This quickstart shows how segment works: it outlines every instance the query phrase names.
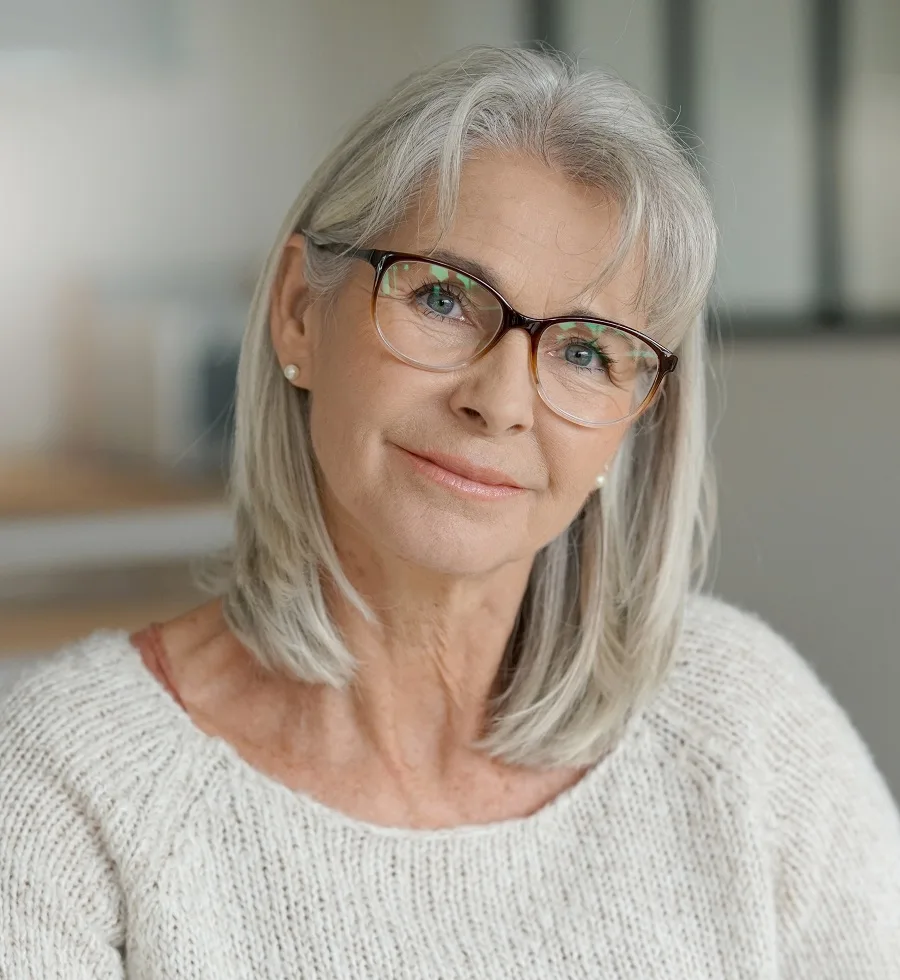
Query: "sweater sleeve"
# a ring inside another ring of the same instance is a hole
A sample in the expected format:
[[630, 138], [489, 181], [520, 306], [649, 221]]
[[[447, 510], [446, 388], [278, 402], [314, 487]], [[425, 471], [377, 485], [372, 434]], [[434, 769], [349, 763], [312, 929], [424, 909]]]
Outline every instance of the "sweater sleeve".
[[55, 739], [49, 713], [59, 708], [52, 698], [42, 700], [40, 679], [27, 679], [0, 700], [0, 980], [111, 980], [125, 976], [123, 958], [124, 935], [122, 901], [110, 860], [104, 850], [96, 806], [81, 788], [77, 766], [77, 748]]
[[790, 980], [881, 980], [900, 976], [900, 814], [869, 749], [848, 716], [815, 673], [786, 640], [775, 636], [771, 646], [783, 665], [771, 698], [775, 706], [767, 738], [776, 899], [779, 915], [782, 979]]

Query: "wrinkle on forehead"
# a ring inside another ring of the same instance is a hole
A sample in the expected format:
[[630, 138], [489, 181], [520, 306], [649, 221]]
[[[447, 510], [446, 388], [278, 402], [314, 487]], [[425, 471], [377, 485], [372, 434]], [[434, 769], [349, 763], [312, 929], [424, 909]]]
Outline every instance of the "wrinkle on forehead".
[[[565, 259], [557, 273], [574, 287], [564, 293], [567, 306], [594, 309], [608, 303], [614, 293], [616, 308], [626, 311], [624, 315], [596, 314], [646, 330], [646, 322], [635, 302], [640, 293], [643, 249], [638, 246], [613, 266], [612, 261], [620, 245], [620, 209], [611, 191], [574, 180], [559, 170], [548, 167], [545, 162], [506, 156], [469, 158], [463, 166], [455, 209], [448, 224], [439, 226], [435, 179], [427, 182], [396, 228], [407, 225], [414, 235], [415, 247], [406, 242], [407, 247], [422, 254], [444, 247], [458, 253], [470, 252], [475, 260], [485, 257], [477, 252], [484, 241], [491, 253], [508, 256], [512, 261], [500, 271], [502, 278], [492, 283], [501, 293], [515, 294], [523, 285], [536, 258], [527, 253], [545, 250]], [[551, 212], [557, 198], [560, 206], [558, 218], [548, 221], [548, 206]], [[596, 211], [597, 221], [583, 219]], [[516, 180], [517, 172], [525, 175], [524, 183]], [[495, 267], [498, 263], [485, 260], [484, 264]], [[563, 301], [563, 296], [554, 296], [554, 302]]]

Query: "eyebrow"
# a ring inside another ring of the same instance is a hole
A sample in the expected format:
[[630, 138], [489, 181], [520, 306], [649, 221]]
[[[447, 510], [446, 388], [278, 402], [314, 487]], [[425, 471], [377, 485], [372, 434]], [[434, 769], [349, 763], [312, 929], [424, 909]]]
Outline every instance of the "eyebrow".
[[[428, 253], [428, 257], [434, 259], [439, 262], [455, 266], [488, 283], [499, 292], [501, 291], [495, 285], [501, 278], [495, 270], [475, 260], [445, 248], [435, 248]], [[577, 307], [558, 315], [578, 319], [592, 319], [610, 320], [584, 307]]]

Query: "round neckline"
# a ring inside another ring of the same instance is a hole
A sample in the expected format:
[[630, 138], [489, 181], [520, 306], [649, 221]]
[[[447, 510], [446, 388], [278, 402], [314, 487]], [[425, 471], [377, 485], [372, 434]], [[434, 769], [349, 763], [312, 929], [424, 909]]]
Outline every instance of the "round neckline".
[[386, 838], [424, 844], [474, 838], [501, 838], [511, 834], [538, 833], [545, 827], [557, 824], [582, 798], [586, 798], [599, 789], [636, 735], [637, 718], [633, 718], [614, 748], [590, 767], [577, 782], [565, 788], [530, 814], [482, 823], [435, 828], [419, 828], [385, 825], [355, 817], [326, 804], [304, 790], [296, 790], [252, 764], [225, 738], [204, 732], [144, 663], [139, 649], [131, 640], [132, 631], [118, 630], [119, 636], [126, 648], [141, 684], [148, 687], [152, 697], [162, 705], [173, 721], [197, 747], [198, 751], [222, 766], [227, 766], [231, 774], [290, 805], [298, 808], [324, 829], [353, 834], [357, 839]]

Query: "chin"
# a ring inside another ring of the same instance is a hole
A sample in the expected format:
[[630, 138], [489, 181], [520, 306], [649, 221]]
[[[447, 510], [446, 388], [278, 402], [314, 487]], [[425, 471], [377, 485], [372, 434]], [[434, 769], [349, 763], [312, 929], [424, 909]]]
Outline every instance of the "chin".
[[498, 526], [480, 526], [477, 522], [443, 516], [440, 527], [429, 521], [389, 520], [381, 536], [381, 548], [412, 564], [436, 573], [451, 575], [484, 575], [508, 563], [523, 559], [522, 549], [513, 550], [509, 532]]
[[535, 550], [528, 538], [530, 500], [521, 497], [506, 501], [485, 502], [462, 499], [440, 487], [420, 486], [382, 474], [374, 466], [371, 473], [338, 473], [328, 483], [336, 517], [347, 528], [354, 528], [353, 537], [363, 535], [374, 552], [387, 558], [394, 556], [413, 565], [439, 574], [456, 575], [483, 575], [510, 563], [533, 558]]

